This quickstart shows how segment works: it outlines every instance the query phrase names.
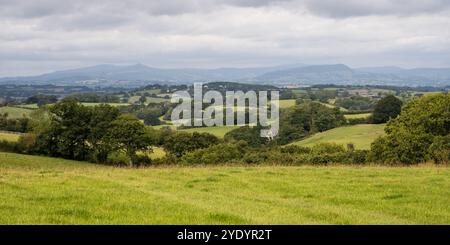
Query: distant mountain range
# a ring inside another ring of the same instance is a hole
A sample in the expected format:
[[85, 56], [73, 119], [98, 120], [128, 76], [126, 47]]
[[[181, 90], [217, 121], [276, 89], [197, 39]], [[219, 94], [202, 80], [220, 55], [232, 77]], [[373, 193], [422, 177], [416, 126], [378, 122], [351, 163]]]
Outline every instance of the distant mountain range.
[[335, 84], [339, 85], [358, 84], [408, 86], [430, 86], [441, 87], [450, 85], [450, 68], [427, 68], [405, 69], [397, 67], [371, 67], [354, 69], [342, 64], [322, 65], [305, 65], [301, 64], [281, 66], [248, 68], [189, 69], [167, 69], [153, 68], [140, 64], [124, 66], [106, 64], [83, 68], [59, 71], [36, 76], [20, 77], [10, 77], [0, 78], [0, 84], [40, 84], [97, 86], [102, 87], [110, 86], [117, 87], [137, 87], [153, 83], [171, 83], [175, 84], [199, 82], [227, 81], [266, 84], [270, 84], [279, 86], [292, 85]]

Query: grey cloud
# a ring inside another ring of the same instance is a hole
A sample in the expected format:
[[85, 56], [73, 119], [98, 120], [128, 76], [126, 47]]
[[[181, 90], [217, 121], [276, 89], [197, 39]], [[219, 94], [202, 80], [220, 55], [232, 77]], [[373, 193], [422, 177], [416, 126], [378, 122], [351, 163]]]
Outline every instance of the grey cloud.
[[450, 20], [450, 12], [447, 1], [435, 0], [424, 1], [384, 0], [348, 1], [315, 0], [166, 0], [162, 1], [126, 0], [99, 0], [61, 1], [52, 0], [16, 1], [0, 1], [0, 76], [7, 76], [42, 72], [101, 63], [143, 63], [158, 67], [204, 67], [272, 65], [291, 63], [344, 63], [355, 66], [390, 65], [414, 66], [423, 65], [450, 66], [450, 35], [448, 31]]
[[306, 0], [304, 3], [307, 8], [314, 13], [330, 17], [342, 18], [343, 17], [377, 15], [411, 15], [438, 12], [450, 9], [450, 1], [446, 0], [364, 0], [366, 1], [356, 0], [339, 1], [333, 0]]
[[446, 0], [367, 0], [363, 1], [359, 0], [285, 0], [167, 0], [163, 1], [155, 0], [82, 0], [74, 1], [42, 0], [24, 1], [0, 0], [0, 18], [41, 18], [57, 16], [86, 15], [89, 20], [89, 15], [97, 14], [104, 17], [121, 15], [123, 19], [131, 18], [136, 15], [143, 14], [160, 16], [161, 15], [177, 15], [190, 13], [215, 11], [225, 6], [254, 8], [275, 6], [289, 10], [296, 11], [300, 9], [306, 9], [315, 14], [336, 18], [356, 16], [377, 15], [411, 15], [425, 13], [442, 11], [450, 8], [450, 1]]

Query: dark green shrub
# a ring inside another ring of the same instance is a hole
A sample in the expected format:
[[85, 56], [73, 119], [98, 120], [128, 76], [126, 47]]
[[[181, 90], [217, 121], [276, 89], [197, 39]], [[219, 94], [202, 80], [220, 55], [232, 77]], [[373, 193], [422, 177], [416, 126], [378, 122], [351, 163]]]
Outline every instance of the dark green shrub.
[[204, 149], [200, 149], [186, 154], [180, 159], [187, 164], [215, 164], [236, 162], [242, 158], [243, 154], [242, 150], [235, 144], [225, 143], [221, 143], [223, 144], [214, 145]]
[[118, 166], [127, 166], [129, 165], [131, 161], [129, 157], [124, 153], [122, 152], [116, 151], [108, 154], [107, 160], [106, 162], [111, 165]]
[[173, 165], [178, 164], [180, 163], [180, 159], [175, 156], [176, 155], [170, 154], [166, 154], [163, 158], [157, 159], [156, 158], [153, 162], [154, 165]]
[[448, 136], [439, 136], [434, 139], [428, 150], [430, 158], [437, 164], [448, 164], [450, 161], [450, 135], [446, 135]]
[[388, 95], [377, 103], [374, 109], [373, 115], [372, 117], [373, 123], [377, 124], [382, 123], [386, 123], [389, 119], [394, 118], [395, 118], [400, 114], [402, 105], [402, 101], [392, 95]]
[[9, 141], [5, 140], [1, 140], [0, 143], [0, 151], [9, 152], [19, 152], [18, 145], [16, 142]]
[[356, 150], [352, 151], [347, 151], [347, 155], [346, 159], [344, 163], [357, 164], [363, 164], [367, 162], [368, 156], [368, 150]]
[[207, 133], [199, 133], [195, 132], [191, 134], [184, 132], [174, 132], [167, 136], [167, 137], [164, 141], [163, 145], [164, 149], [170, 153], [176, 155], [174, 156], [180, 157], [189, 152], [192, 152], [196, 150], [206, 148], [212, 145], [218, 144], [220, 141], [217, 137], [211, 134]]
[[311, 152], [311, 148], [302, 146], [294, 145], [290, 145], [283, 147], [280, 149], [282, 153], [293, 154], [309, 154]]
[[321, 143], [314, 145], [312, 148], [312, 154], [314, 155], [327, 154], [331, 154], [336, 153], [345, 152], [345, 150], [343, 146], [338, 144], [332, 143]]
[[314, 154], [310, 155], [309, 160], [310, 163], [312, 164], [325, 165], [331, 163], [344, 163], [346, 159], [346, 155], [345, 152], [336, 152], [334, 153], [328, 153]]
[[145, 155], [138, 155], [140, 154], [136, 155], [136, 157], [135, 162], [136, 162], [135, 166], [139, 167], [144, 166], [148, 166], [152, 163], [152, 159], [149, 156]]

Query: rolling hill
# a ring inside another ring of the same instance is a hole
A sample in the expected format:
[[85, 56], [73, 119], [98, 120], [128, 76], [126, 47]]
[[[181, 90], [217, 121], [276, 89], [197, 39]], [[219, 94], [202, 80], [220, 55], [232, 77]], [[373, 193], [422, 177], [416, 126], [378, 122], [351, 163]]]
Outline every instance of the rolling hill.
[[345, 146], [348, 142], [354, 144], [356, 149], [370, 149], [370, 144], [378, 137], [384, 135], [384, 124], [359, 124], [361, 125], [346, 126], [333, 129], [315, 134], [308, 138], [293, 143], [291, 144], [302, 146], [312, 146], [319, 143], [334, 143], [341, 144]]
[[137, 87], [155, 83], [184, 83], [222, 81], [228, 81], [276, 85], [280, 86], [297, 83], [302, 85], [309, 84], [366, 84], [414, 86], [450, 86], [450, 68], [427, 68], [405, 69], [394, 67], [374, 67], [353, 69], [343, 64], [330, 64], [308, 65], [301, 64], [265, 67], [235, 68], [197, 69], [184, 68], [176, 69], [166, 69], [150, 67], [141, 64], [129, 65], [119, 65], [103, 64], [94, 66], [53, 72], [36, 76], [0, 78], [0, 84], [27, 84], [42, 85], [46, 84], [97, 87]]
[[32, 111], [31, 109], [27, 108], [23, 108], [6, 106], [4, 107], [0, 107], [0, 114], [2, 114], [7, 113], [9, 118], [20, 118], [29, 115]]

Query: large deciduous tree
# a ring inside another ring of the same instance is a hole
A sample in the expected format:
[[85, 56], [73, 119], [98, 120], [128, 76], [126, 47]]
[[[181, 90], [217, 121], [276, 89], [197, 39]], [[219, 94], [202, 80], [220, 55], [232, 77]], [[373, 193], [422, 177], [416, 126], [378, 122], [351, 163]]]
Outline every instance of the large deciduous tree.
[[146, 128], [144, 124], [135, 117], [131, 115], [120, 115], [117, 119], [113, 121], [109, 130], [108, 131], [106, 139], [108, 144], [115, 150], [122, 151], [129, 157], [131, 166], [136, 166], [139, 162], [139, 158], [137, 154], [140, 151], [147, 152], [151, 150], [151, 145], [155, 144], [155, 140]]
[[439, 95], [427, 96], [414, 100], [405, 106], [398, 117], [389, 121], [385, 129], [386, 136], [379, 138], [372, 144], [370, 157], [372, 161], [391, 163], [417, 163], [432, 159], [438, 162], [448, 161], [449, 148], [447, 148], [450, 135], [450, 94], [441, 94]]
[[388, 95], [379, 101], [378, 102], [375, 107], [374, 110], [372, 118], [373, 123], [378, 124], [382, 123], [386, 123], [389, 119], [397, 117], [400, 114], [402, 106], [402, 101], [392, 95]]

